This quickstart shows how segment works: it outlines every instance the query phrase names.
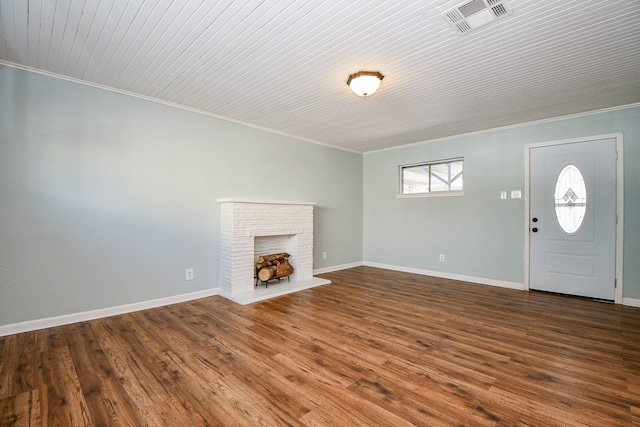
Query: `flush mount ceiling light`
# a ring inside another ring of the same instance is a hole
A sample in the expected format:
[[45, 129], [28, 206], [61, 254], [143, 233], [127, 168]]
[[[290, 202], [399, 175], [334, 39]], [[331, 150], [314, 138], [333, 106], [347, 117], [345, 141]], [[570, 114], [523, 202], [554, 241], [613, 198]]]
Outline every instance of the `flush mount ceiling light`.
[[361, 71], [349, 76], [347, 83], [354, 94], [360, 97], [365, 98], [374, 94], [379, 87], [384, 76], [380, 72], [374, 71]]

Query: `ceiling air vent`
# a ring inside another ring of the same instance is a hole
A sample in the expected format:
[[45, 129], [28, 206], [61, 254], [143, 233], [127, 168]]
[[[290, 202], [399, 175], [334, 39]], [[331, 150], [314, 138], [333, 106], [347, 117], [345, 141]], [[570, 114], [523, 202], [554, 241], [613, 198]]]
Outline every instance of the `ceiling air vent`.
[[442, 15], [449, 24], [456, 29], [459, 34], [464, 34], [472, 30], [488, 24], [498, 19], [511, 14], [511, 11], [504, 0], [473, 0], [460, 3], [454, 7], [446, 9]]

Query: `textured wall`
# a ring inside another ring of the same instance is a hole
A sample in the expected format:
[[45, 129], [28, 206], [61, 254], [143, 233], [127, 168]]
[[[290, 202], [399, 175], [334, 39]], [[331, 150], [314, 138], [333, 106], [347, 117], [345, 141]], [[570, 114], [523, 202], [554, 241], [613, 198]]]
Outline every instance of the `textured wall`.
[[[13, 68], [0, 66], [0, 275], [0, 326], [9, 324], [124, 305], [219, 287], [220, 207], [217, 198], [237, 198], [316, 201], [314, 269], [357, 262], [362, 260], [362, 156], [262, 131], [177, 108]], [[185, 268], [194, 268], [195, 280], [185, 281]], [[323, 250], [330, 255], [323, 261]]]
[[[524, 145], [623, 132], [624, 143], [624, 298], [640, 299], [640, 263], [637, 255], [640, 244], [640, 170], [637, 165], [640, 154], [640, 106], [485, 132], [408, 146], [364, 155], [364, 261], [512, 283], [524, 283], [524, 198], [499, 200], [500, 190], [525, 190]], [[400, 165], [451, 158], [464, 156], [464, 195], [457, 197], [396, 198]], [[446, 263], [439, 262], [439, 254], [446, 254]]]

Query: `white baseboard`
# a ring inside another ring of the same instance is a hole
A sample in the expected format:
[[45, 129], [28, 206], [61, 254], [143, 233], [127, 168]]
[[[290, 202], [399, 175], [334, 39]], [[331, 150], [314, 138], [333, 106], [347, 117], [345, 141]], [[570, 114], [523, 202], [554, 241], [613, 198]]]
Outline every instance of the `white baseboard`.
[[631, 306], [636, 307], [640, 307], [640, 299], [627, 298], [623, 298], [623, 305]]
[[314, 275], [328, 273], [341, 270], [362, 266], [364, 265], [363, 262], [354, 262], [356, 263], [351, 263], [339, 265], [328, 267], [318, 269], [314, 269], [313, 272]]
[[478, 277], [461, 275], [429, 270], [420, 269], [402, 266], [393, 265], [370, 262], [365, 261], [363, 265], [367, 266], [404, 272], [430, 276], [462, 281], [513, 289], [520, 290], [524, 290], [525, 288], [523, 283], [510, 282]]
[[[220, 288], [214, 288], [206, 290], [190, 293], [125, 305], [53, 317], [5, 325], [0, 325], [0, 337], [25, 332], [112, 316], [189, 301], [220, 294]], [[314, 274], [321, 274], [362, 266], [367, 266], [397, 271], [450, 279], [520, 290], [524, 290], [524, 284], [477, 277], [460, 275], [387, 264], [369, 262], [365, 261], [334, 266], [314, 270]], [[623, 298], [623, 305], [640, 307], [640, 299], [628, 298]]]
[[195, 292], [125, 305], [94, 310], [23, 322], [6, 325], [0, 325], [0, 337], [3, 336], [63, 325], [117, 315], [184, 302], [219, 294], [221, 288], [214, 288]]
[[[440, 272], [438, 271], [425, 270], [408, 267], [370, 262], [365, 261], [363, 265], [391, 270], [417, 274], [463, 281], [501, 287], [519, 290], [525, 290], [524, 284], [477, 277], [467, 276]], [[640, 307], [640, 299], [628, 298], [623, 298], [622, 304], [627, 306]]]

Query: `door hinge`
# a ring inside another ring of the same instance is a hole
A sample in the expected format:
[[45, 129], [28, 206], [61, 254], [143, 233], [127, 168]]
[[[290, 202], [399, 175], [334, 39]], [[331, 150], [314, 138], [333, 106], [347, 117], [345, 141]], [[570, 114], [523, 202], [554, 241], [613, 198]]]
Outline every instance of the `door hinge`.
[[614, 288], [617, 288], [617, 278], [615, 278], [614, 281]]

